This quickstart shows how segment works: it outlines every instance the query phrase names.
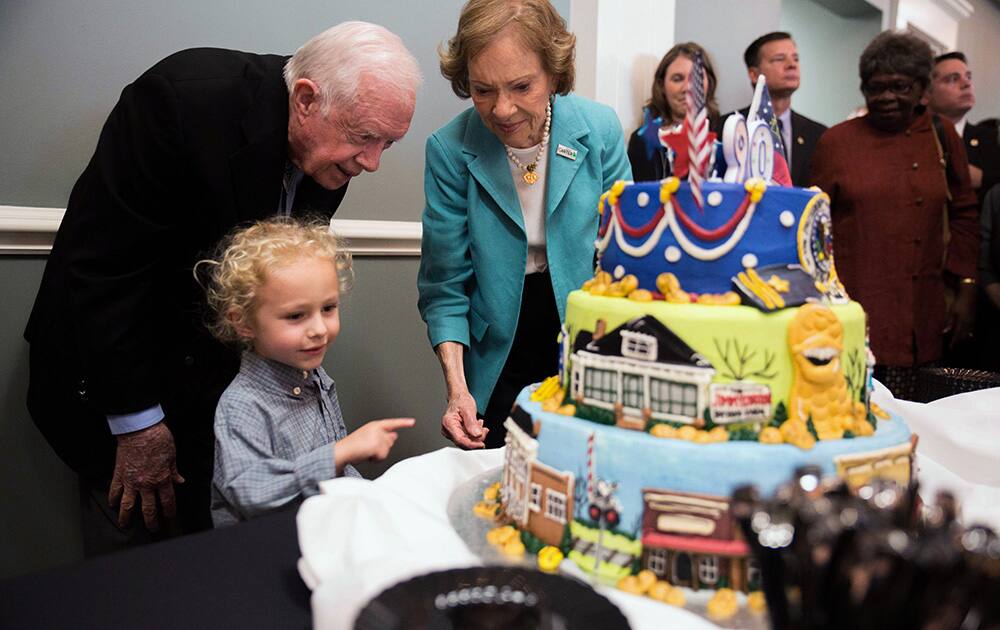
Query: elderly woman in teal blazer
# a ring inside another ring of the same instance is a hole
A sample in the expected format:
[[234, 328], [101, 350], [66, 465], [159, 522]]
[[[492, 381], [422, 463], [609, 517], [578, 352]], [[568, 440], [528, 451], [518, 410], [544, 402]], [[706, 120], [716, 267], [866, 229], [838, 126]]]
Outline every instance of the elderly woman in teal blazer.
[[612, 109], [569, 94], [574, 84], [574, 37], [547, 0], [471, 0], [462, 10], [457, 33], [441, 51], [441, 71], [459, 97], [472, 99], [474, 104], [427, 140], [422, 252], [418, 283], [420, 311], [445, 375], [448, 401], [442, 420], [442, 433], [463, 448], [499, 447], [504, 444], [504, 423], [520, 388], [555, 374], [558, 368], [558, 336], [568, 294], [592, 276], [598, 197], [618, 179], [632, 179], [620, 124]]

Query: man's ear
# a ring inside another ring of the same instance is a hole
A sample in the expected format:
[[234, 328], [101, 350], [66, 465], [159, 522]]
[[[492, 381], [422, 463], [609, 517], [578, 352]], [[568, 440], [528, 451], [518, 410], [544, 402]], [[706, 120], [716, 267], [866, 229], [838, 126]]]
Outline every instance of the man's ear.
[[253, 328], [249, 325], [247, 317], [242, 317], [243, 311], [234, 308], [227, 311], [225, 316], [227, 320], [233, 327], [233, 328], [240, 337], [247, 340], [252, 340], [255, 336]]
[[758, 79], [758, 77], [762, 74], [756, 66], [751, 66], [748, 70], [748, 75], [750, 79], [752, 87], [756, 88], [755, 87]]
[[302, 119], [319, 110], [321, 97], [318, 85], [310, 79], [304, 78], [300, 78], [293, 83], [291, 97], [291, 104], [292, 114], [301, 120]]

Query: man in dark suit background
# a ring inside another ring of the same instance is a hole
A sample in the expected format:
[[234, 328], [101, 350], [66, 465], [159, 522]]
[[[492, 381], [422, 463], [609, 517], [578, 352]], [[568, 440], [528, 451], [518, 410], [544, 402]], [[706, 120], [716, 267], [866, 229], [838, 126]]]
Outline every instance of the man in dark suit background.
[[[808, 182], [810, 161], [816, 144], [827, 127], [792, 110], [791, 103], [793, 93], [800, 87], [799, 55], [794, 41], [788, 32], [772, 32], [761, 36], [752, 42], [744, 52], [744, 60], [752, 86], [756, 84], [758, 77], [764, 75], [775, 115], [778, 120], [786, 150], [792, 181], [795, 186], [806, 186]], [[739, 111], [746, 117], [750, 106]]]
[[[209, 498], [214, 440], [212, 428], [216, 402], [239, 368], [239, 351], [214, 341], [203, 326], [203, 294], [191, 270], [232, 227], [277, 214], [334, 214], [352, 177], [377, 170], [382, 152], [408, 132], [420, 79], [418, 64], [396, 35], [372, 23], [346, 22], [315, 36], [290, 58], [217, 49], [190, 49], [167, 57], [126, 87], [104, 126], [93, 157], [73, 188], [25, 333], [30, 345], [29, 412], [58, 455], [80, 475], [87, 555], [163, 536], [210, 528]], [[140, 507], [143, 522], [128, 524], [133, 508]]]
[[967, 114], [975, 106], [975, 94], [972, 74], [964, 53], [956, 51], [936, 56], [927, 95], [927, 103], [932, 111], [951, 122], [962, 139], [968, 159], [973, 187], [976, 191], [981, 207], [984, 196], [994, 184], [1000, 182], [1000, 149], [995, 129], [973, 124], [967, 120]]

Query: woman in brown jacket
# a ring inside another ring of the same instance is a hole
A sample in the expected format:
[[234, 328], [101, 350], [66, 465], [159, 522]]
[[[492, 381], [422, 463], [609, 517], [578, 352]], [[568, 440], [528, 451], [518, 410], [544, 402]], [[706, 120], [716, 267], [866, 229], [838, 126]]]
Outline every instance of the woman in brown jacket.
[[[978, 243], [976, 199], [969, 180], [967, 160], [962, 144], [949, 121], [935, 118], [919, 103], [931, 75], [932, 55], [927, 44], [910, 34], [885, 32], [876, 37], [862, 53], [859, 64], [862, 91], [869, 113], [830, 128], [820, 139], [813, 159], [811, 181], [830, 195], [838, 273], [850, 296], [862, 304], [868, 313], [871, 345], [877, 361], [875, 376], [889, 387], [896, 397], [910, 399], [915, 396], [916, 368], [936, 361], [942, 356], [944, 332], [953, 343], [970, 338], [974, 319], [975, 284]], [[956, 297], [950, 307], [946, 306], [945, 286], [953, 287]]]

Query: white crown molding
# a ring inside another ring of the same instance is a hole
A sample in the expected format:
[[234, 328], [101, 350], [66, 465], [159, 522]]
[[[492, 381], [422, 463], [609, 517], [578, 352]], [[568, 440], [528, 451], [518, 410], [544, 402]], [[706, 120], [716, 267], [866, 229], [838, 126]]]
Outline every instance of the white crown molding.
[[[333, 231], [347, 240], [350, 251], [356, 256], [419, 256], [422, 227], [421, 222], [368, 220], [335, 219], [331, 222]], [[9, 206], [0, 206], [0, 254], [13, 255], [48, 254], [64, 213], [64, 208]]]
[[935, 0], [933, 2], [957, 19], [966, 19], [971, 17], [974, 11], [974, 5], [968, 0]]

